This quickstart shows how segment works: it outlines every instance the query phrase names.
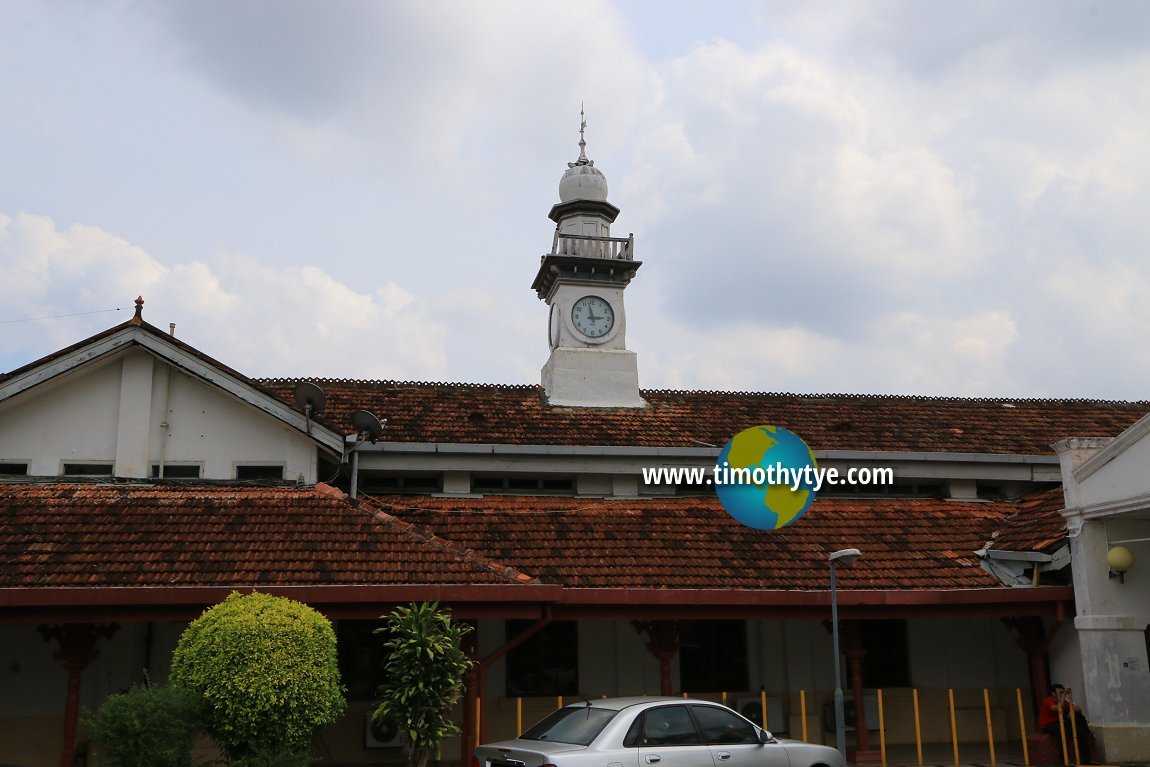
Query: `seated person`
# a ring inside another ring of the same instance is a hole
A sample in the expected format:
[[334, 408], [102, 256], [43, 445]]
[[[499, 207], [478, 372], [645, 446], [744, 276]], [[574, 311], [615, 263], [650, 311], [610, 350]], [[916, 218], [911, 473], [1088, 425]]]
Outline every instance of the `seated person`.
[[[1060, 684], [1051, 684], [1048, 689], [1048, 693], [1039, 706], [1037, 726], [1040, 731], [1052, 736], [1061, 744], [1061, 735], [1058, 710], [1058, 701], [1062, 698], [1062, 725], [1067, 737], [1068, 758], [1073, 759], [1074, 755], [1072, 739], [1076, 728], [1078, 743], [1078, 752], [1082, 763], [1092, 763], [1092, 738], [1087, 721], [1078, 706], [1065, 699], [1065, 687]], [[1073, 726], [1070, 718], [1073, 713], [1074, 720]]]

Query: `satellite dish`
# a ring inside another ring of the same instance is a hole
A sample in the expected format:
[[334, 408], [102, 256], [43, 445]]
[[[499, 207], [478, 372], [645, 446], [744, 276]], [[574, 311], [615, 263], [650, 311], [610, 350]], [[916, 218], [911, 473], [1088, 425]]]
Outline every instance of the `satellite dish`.
[[351, 414], [351, 422], [357, 433], [361, 439], [369, 440], [373, 443], [377, 442], [382, 433], [383, 424], [377, 417], [368, 411], [364, 410], [359, 410]]
[[301, 381], [294, 387], [294, 399], [296, 403], [308, 416], [317, 415], [323, 412], [326, 402], [325, 394], [321, 388], [315, 384], [307, 381]]

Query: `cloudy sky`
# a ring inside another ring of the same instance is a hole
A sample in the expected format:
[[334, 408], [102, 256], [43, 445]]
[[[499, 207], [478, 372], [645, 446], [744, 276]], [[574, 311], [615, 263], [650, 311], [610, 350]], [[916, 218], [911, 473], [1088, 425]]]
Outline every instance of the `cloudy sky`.
[[0, 368], [7, 371], [128, 318], [134, 297], [145, 296], [145, 318], [250, 375], [535, 383], [546, 357], [547, 309], [529, 288], [541, 255], [550, 248], [558, 179], [577, 151], [580, 102], [586, 104], [588, 153], [609, 178], [611, 201], [623, 210], [613, 234], [634, 233], [642, 269], [627, 291], [628, 345], [639, 354], [641, 384], [653, 388], [1150, 399], [1150, 39], [1150, 3], [1109, 1], [871, 2], [427, 2], [30, 2], [11, 1], [0, 29]]

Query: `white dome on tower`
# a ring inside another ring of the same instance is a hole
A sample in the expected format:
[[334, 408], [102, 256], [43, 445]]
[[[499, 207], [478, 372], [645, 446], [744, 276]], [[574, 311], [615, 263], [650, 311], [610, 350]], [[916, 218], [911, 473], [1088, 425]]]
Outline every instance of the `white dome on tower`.
[[575, 200], [588, 200], [607, 201], [608, 185], [604, 174], [593, 166], [593, 161], [583, 160], [579, 162], [569, 164], [569, 168], [564, 173], [559, 185], [559, 196], [561, 202], [569, 202]]
[[604, 174], [594, 167], [594, 161], [587, 158], [585, 150], [586, 144], [583, 134], [587, 124], [581, 108], [580, 139], [579, 143], [580, 153], [576, 162], [570, 163], [559, 184], [560, 203], [565, 203], [577, 200], [607, 201], [608, 187]]

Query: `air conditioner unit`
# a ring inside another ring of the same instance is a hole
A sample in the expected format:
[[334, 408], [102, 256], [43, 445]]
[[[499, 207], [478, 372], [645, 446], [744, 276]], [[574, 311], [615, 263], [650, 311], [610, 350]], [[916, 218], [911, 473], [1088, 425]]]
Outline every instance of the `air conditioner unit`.
[[[773, 733], [788, 733], [788, 723], [785, 716], [781, 699], [768, 697], [766, 702], [767, 708], [768, 729]], [[737, 712], [759, 726], [763, 724], [761, 696], [737, 698], [734, 707]]]
[[[864, 702], [867, 730], [875, 730], [879, 729], [877, 697], [874, 693], [864, 693]], [[856, 714], [853, 693], [844, 693], [844, 731], [853, 732], [856, 728]], [[835, 731], [835, 722], [834, 703], [833, 698], [824, 704], [824, 719], [827, 732]]]
[[393, 724], [387, 723], [378, 723], [374, 721], [372, 710], [365, 713], [364, 742], [364, 748], [370, 749], [387, 748], [394, 748], [402, 745], [402, 739], [397, 727]]

